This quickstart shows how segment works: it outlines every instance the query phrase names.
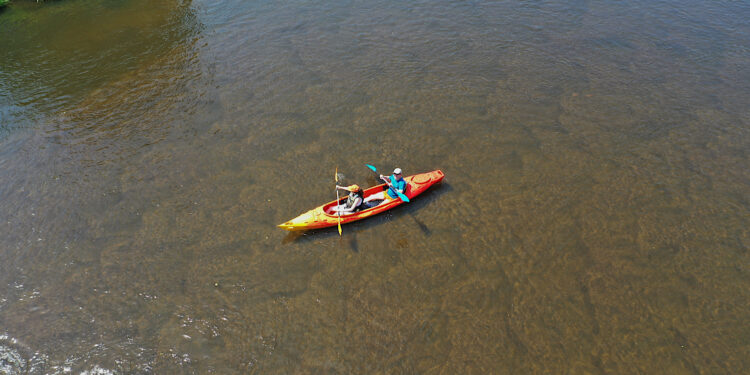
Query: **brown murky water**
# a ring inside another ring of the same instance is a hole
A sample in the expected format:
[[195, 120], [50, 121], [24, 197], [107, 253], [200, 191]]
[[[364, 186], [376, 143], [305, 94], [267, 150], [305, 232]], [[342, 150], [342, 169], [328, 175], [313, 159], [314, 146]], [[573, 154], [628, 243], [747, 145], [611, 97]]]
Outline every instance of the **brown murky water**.
[[[539, 2], [357, 1], [302, 2], [184, 1], [63, 1], [40, 4], [16, 1], [0, 17], [0, 373], [491, 374], [549, 373], [554, 374], [736, 374], [750, 372], [750, 49], [750, 5], [732, 1]], [[408, 174], [441, 168], [446, 182], [395, 211], [344, 227], [342, 239], [334, 229], [292, 236], [274, 226], [334, 197], [333, 176], [336, 166], [348, 183], [375, 184], [366, 162], [384, 170], [399, 166]]]

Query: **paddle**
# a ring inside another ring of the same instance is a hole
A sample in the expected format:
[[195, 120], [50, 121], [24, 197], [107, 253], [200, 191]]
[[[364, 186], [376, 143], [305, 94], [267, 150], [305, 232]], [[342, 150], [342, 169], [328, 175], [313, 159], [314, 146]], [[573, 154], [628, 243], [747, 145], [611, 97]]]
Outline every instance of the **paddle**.
[[[408, 203], [409, 202], [409, 198], [405, 195], [403, 193], [399, 192], [395, 189], [393, 189], [402, 200], [403, 201]], [[374, 166], [367, 164], [365, 164], [366, 166], [374, 172], [379, 174], [377, 170]]]
[[[337, 207], [338, 221], [338, 232], [341, 237], [342, 235], [340, 212], [339, 208], [340, 202], [338, 188], [336, 188], [337, 204], [336, 209]], [[335, 172], [335, 177], [336, 185], [338, 185], [338, 179], [337, 166]]]

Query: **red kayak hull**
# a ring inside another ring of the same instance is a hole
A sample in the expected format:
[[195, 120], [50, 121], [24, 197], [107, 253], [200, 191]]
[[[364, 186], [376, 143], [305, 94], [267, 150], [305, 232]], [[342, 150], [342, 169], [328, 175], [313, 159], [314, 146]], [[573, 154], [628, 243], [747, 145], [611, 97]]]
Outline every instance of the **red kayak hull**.
[[[334, 200], [306, 212], [291, 220], [279, 225], [280, 228], [292, 231], [317, 229], [335, 226], [338, 224], [338, 216], [329, 214], [326, 212], [328, 208], [338, 203]], [[409, 176], [404, 178], [406, 182], [405, 194], [410, 200], [427, 190], [431, 186], [441, 182], [445, 176], [441, 170], [436, 170], [429, 172]], [[366, 218], [394, 208], [404, 203], [400, 198], [385, 201], [377, 206], [350, 214], [340, 216], [341, 224], [348, 223]], [[383, 191], [385, 183], [368, 188], [364, 192], [365, 198], [373, 194]], [[341, 199], [342, 203], [346, 198]]]

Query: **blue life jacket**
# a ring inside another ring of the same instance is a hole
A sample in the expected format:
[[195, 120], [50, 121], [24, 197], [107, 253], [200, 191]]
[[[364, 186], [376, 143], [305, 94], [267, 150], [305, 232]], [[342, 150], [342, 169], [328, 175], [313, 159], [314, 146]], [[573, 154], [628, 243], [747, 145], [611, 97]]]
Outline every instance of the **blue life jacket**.
[[387, 193], [390, 197], [394, 199], [398, 198], [398, 194], [397, 193], [393, 188], [400, 190], [405, 194], [405, 190], [406, 182], [403, 178], [399, 180], [396, 180], [394, 175], [391, 175], [390, 177], [391, 185], [394, 187], [388, 189]]

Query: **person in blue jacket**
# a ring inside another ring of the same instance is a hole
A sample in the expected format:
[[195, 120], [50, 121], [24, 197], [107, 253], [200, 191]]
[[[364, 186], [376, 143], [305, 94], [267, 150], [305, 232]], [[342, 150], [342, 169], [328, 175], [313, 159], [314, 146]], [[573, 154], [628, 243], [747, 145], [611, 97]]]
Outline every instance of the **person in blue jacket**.
[[387, 201], [397, 199], [398, 195], [397, 191], [400, 193], [405, 194], [406, 182], [403, 178], [401, 168], [396, 168], [391, 176], [387, 177], [382, 175], [379, 176], [386, 184], [387, 190], [370, 195], [364, 199], [364, 203], [376, 200], [380, 200]]

